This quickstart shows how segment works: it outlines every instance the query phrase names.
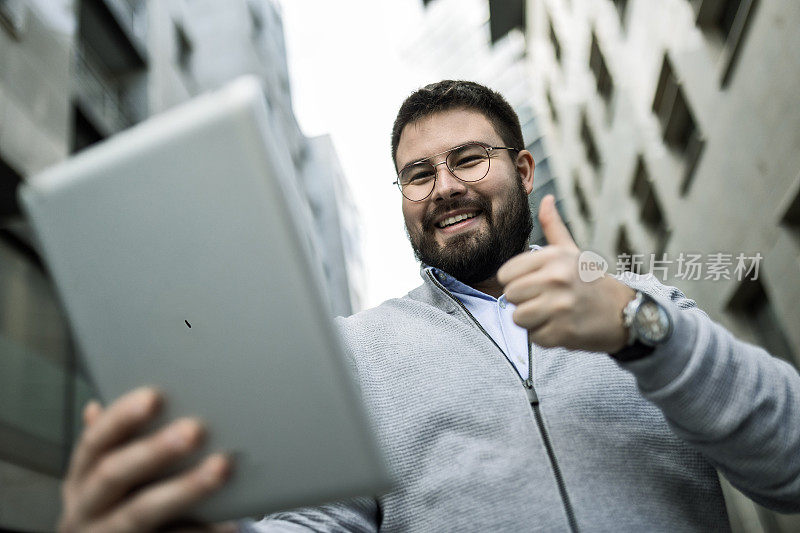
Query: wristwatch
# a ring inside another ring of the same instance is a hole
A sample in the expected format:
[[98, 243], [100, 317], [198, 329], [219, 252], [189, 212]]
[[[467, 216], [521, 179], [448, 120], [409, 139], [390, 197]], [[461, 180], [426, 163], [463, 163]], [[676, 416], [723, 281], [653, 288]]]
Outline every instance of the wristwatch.
[[610, 355], [620, 361], [630, 361], [642, 358], [652, 353], [658, 345], [665, 343], [669, 338], [673, 329], [672, 320], [664, 307], [647, 294], [637, 291], [635, 297], [629, 302], [622, 311], [624, 327], [628, 330], [629, 336], [627, 344], [624, 348]]

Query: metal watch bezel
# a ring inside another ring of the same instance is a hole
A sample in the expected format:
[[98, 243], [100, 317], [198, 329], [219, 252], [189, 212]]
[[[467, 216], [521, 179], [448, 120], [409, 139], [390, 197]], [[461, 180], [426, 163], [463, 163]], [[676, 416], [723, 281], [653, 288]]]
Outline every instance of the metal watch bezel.
[[[634, 311], [630, 326], [631, 332], [636, 339], [648, 346], [656, 346], [665, 342], [671, 335], [673, 326], [669, 313], [654, 299], [644, 293], [640, 293], [642, 297]], [[654, 308], [657, 312], [657, 316], [654, 322], [650, 317], [644, 316], [644, 310], [648, 308]], [[661, 334], [656, 336], [650, 334], [650, 325], [657, 323], [660, 327]]]

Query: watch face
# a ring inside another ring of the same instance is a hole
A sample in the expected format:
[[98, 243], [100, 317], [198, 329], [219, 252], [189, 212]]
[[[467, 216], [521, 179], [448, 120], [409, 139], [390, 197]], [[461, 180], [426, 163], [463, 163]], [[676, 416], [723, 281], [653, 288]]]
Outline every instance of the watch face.
[[643, 342], [653, 345], [662, 342], [669, 332], [670, 322], [667, 313], [657, 303], [650, 301], [646, 301], [640, 305], [634, 319], [634, 326], [639, 337]]

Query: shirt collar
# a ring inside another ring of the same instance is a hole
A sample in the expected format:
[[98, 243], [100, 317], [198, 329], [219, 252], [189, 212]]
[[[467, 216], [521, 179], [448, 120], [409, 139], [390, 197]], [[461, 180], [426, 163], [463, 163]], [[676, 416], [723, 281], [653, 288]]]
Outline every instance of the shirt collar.
[[[473, 296], [491, 301], [496, 301], [496, 299], [463, 283], [451, 275], [437, 268], [422, 264], [422, 273], [428, 271], [447, 289], [454, 294], [469, 296]], [[536, 251], [543, 247], [534, 244], [529, 247], [531, 251]]]

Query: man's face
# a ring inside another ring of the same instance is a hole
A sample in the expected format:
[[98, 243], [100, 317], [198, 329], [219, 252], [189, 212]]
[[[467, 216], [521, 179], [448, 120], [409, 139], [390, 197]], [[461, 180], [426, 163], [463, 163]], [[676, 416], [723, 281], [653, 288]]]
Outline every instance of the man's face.
[[[435, 187], [432, 193], [422, 201], [414, 202], [403, 197], [402, 209], [408, 235], [417, 258], [427, 264], [445, 271], [467, 284], [481, 282], [493, 276], [500, 265], [525, 249], [532, 225], [527, 199], [533, 184], [533, 159], [528, 151], [497, 150], [492, 152], [489, 173], [481, 181], [466, 183], [454, 177], [444, 165], [438, 165]], [[432, 114], [405, 126], [400, 137], [396, 158], [398, 168], [471, 141], [476, 141], [492, 146], [505, 146], [489, 121], [482, 113], [473, 110], [457, 109]], [[442, 224], [446, 219], [462, 213], [472, 217], [446, 227]], [[445, 154], [433, 158], [434, 165], [444, 160]]]

